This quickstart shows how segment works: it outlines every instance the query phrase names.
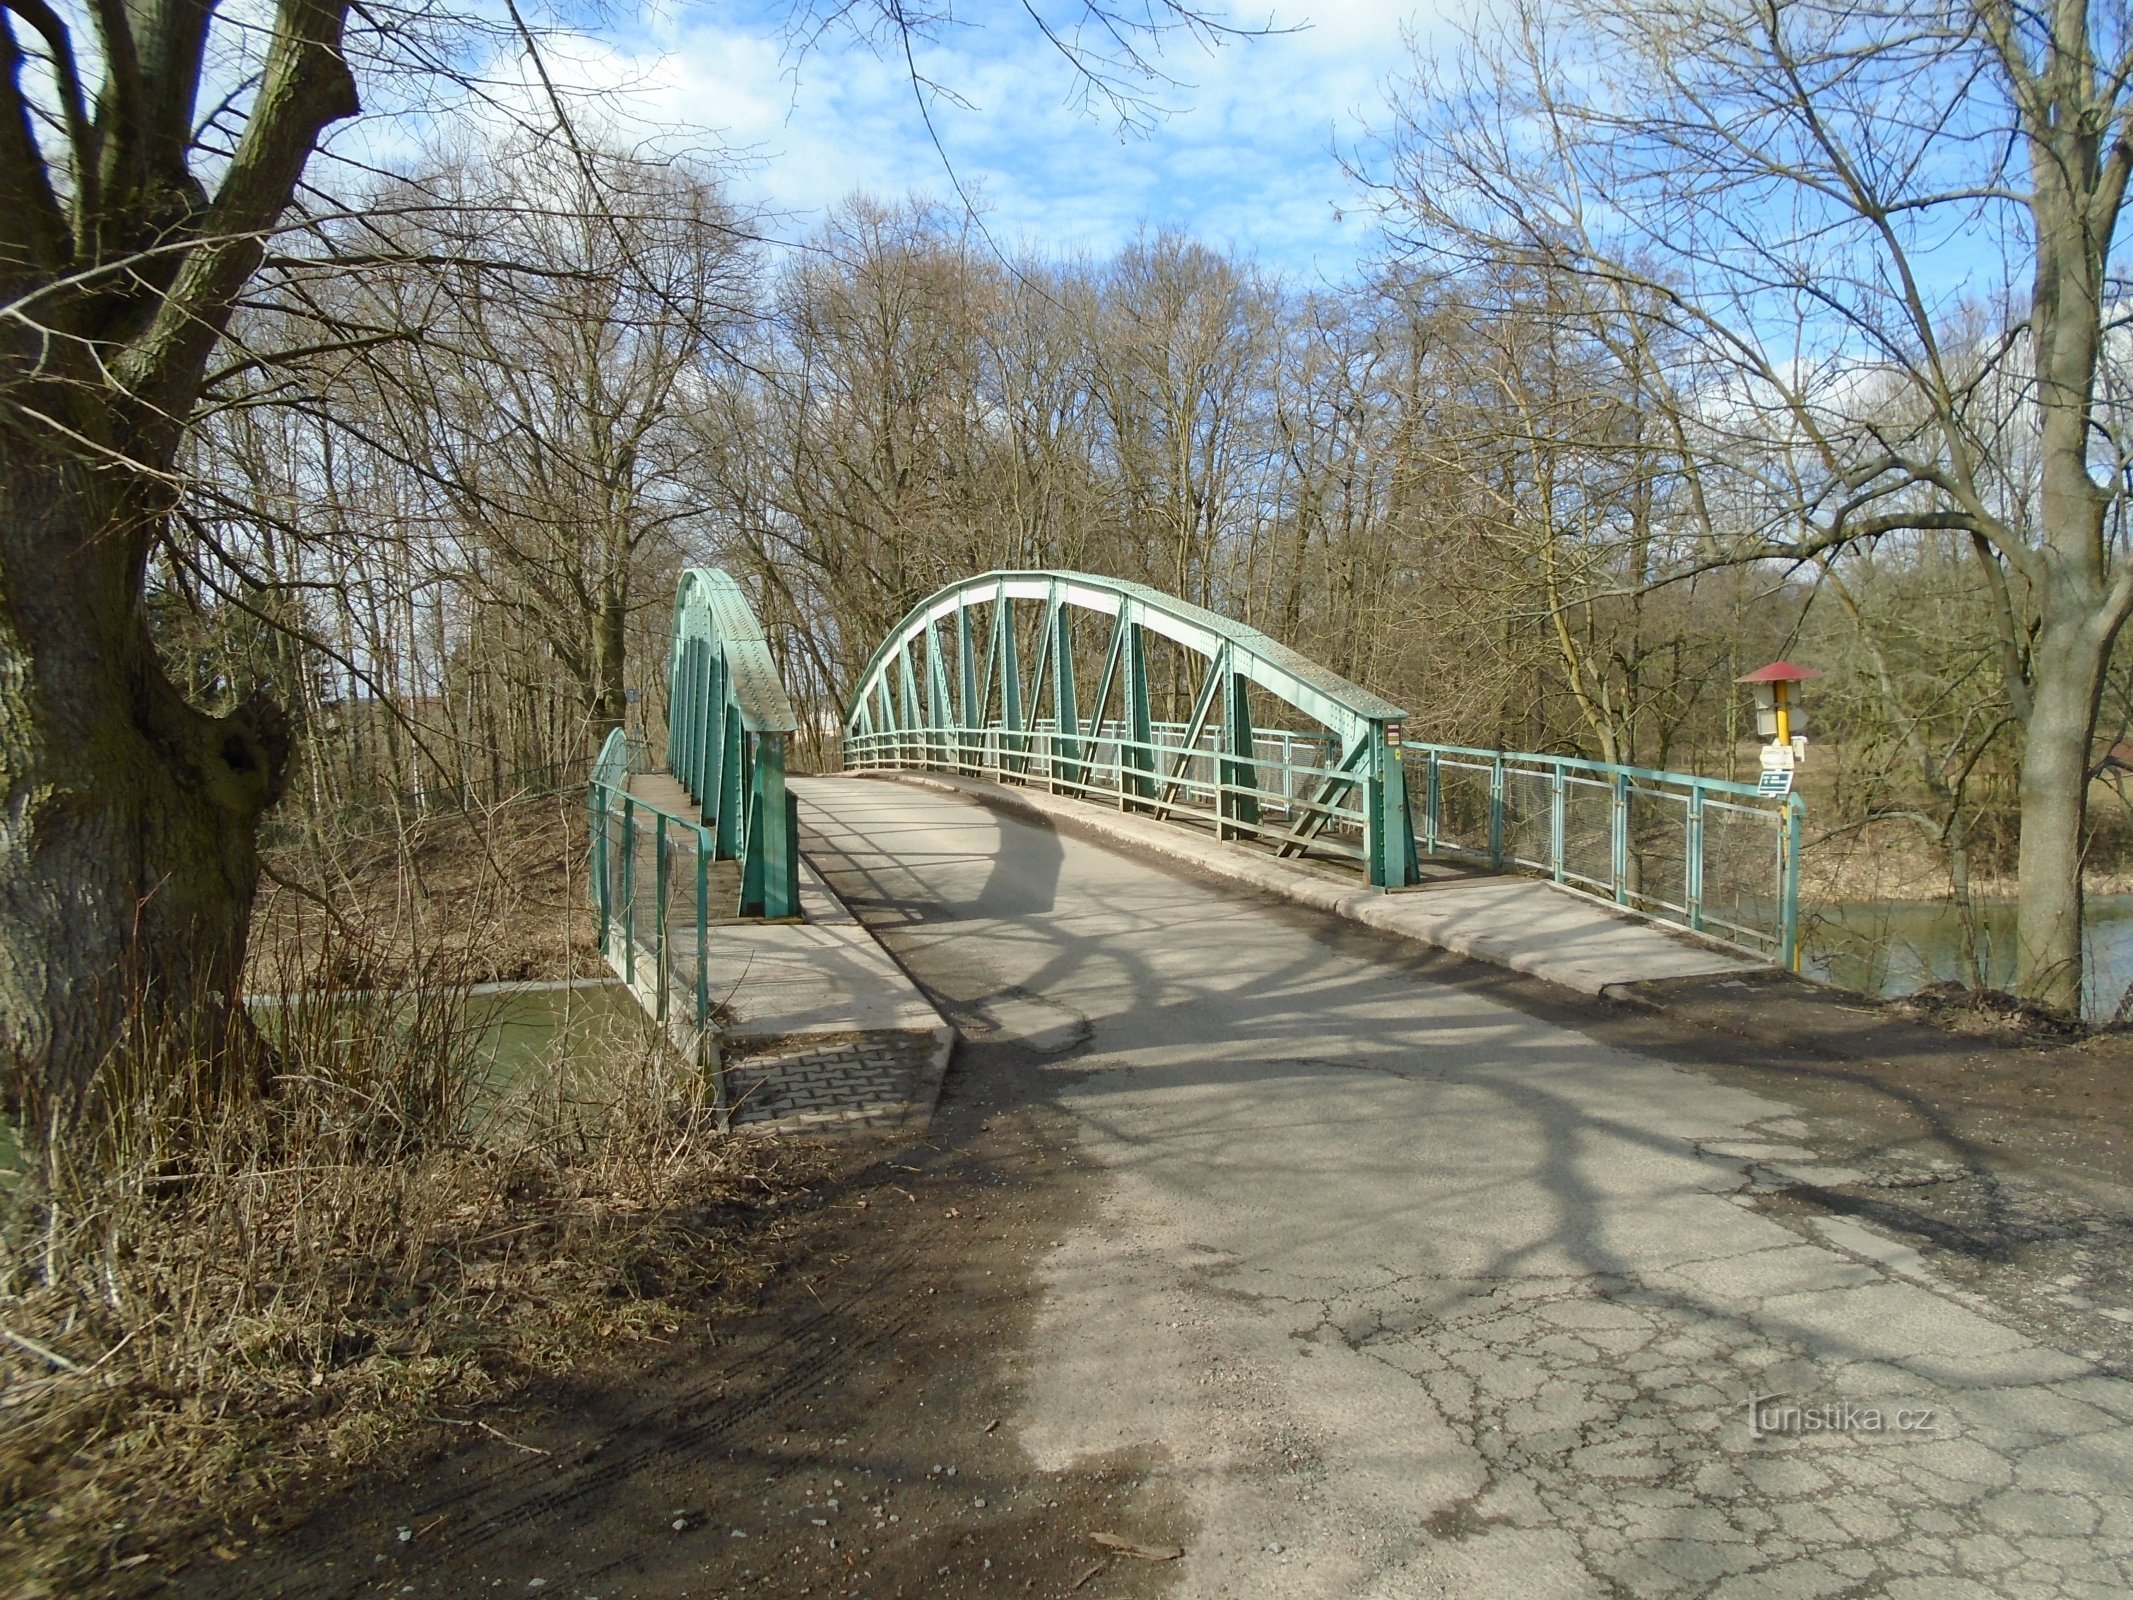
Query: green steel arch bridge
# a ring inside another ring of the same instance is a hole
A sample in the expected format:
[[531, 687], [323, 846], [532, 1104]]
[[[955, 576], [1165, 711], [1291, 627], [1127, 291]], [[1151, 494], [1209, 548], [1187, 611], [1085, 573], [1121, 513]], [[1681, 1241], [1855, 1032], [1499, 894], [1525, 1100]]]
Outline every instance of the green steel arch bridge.
[[[851, 692], [841, 734], [841, 770], [852, 775], [925, 770], [1028, 788], [1190, 829], [1272, 855], [1335, 864], [1383, 891], [1416, 886], [1437, 862], [1541, 875], [1563, 889], [1787, 967], [1796, 967], [1802, 802], [1740, 782], [1556, 756], [1423, 742], [1412, 737], [1409, 712], [1256, 629], [1143, 585], [1076, 571], [994, 571], [948, 585], [915, 606], [876, 648]], [[590, 784], [593, 891], [609, 956], [664, 1019], [681, 993], [699, 1027], [709, 1017], [707, 955], [718, 921], [798, 916], [799, 822], [785, 776], [798, 723], [764, 634], [739, 586], [722, 571], [690, 569], [677, 591], [661, 748], [611, 735]]]

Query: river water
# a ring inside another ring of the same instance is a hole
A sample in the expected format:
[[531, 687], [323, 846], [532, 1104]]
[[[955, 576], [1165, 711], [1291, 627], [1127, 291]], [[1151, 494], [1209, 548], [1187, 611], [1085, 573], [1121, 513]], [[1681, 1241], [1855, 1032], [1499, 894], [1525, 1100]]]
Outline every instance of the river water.
[[[1803, 970], [1810, 975], [1865, 993], [1887, 996], [1909, 993], [1929, 983], [1964, 979], [1958, 918], [1953, 907], [1940, 902], [1872, 901], [1802, 907]], [[2133, 983], [2133, 895], [2091, 895], [2086, 903], [2084, 1009], [2091, 1018], [2110, 1018]], [[2013, 987], [2015, 907], [2011, 901], [1980, 902], [1982, 958], [1987, 985], [2001, 990]]]

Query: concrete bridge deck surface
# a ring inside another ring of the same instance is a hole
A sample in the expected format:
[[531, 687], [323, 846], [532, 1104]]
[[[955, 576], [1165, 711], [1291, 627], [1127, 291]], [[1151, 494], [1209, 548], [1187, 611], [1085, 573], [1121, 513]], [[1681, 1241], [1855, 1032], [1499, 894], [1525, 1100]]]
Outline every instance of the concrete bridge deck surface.
[[[1790, 1107], [1594, 1040], [1460, 985], [1420, 980], [1391, 940], [1330, 933], [1322, 917], [950, 795], [872, 781], [797, 782], [807, 845], [836, 888], [973, 1038], [1019, 1046], [1043, 1062], [1102, 1198], [1044, 1261], [1044, 1298], [1028, 1336], [995, 1355], [1019, 1399], [1001, 1432], [1044, 1469], [1139, 1452], [1188, 1508], [1192, 1528], [1173, 1592], [1195, 1596], [2058, 1596], [2133, 1592], [2133, 1385], [2088, 1357], [2041, 1342], [1939, 1280], [1910, 1253], [1857, 1223], [1793, 1227], [1756, 1204], [1770, 1164], [1814, 1160]], [[1781, 1395], [1763, 1410], [1777, 1436], [1753, 1436], [1750, 1400]]]
[[1216, 840], [1205, 831], [1033, 788], [933, 772], [898, 772], [894, 780], [966, 795], [987, 804], [1037, 814], [1354, 921], [1590, 994], [1645, 983], [1770, 971], [1769, 963], [1656, 924], [1542, 879], [1426, 864], [1423, 884], [1388, 893], [1321, 864], [1282, 859], [1244, 845]]

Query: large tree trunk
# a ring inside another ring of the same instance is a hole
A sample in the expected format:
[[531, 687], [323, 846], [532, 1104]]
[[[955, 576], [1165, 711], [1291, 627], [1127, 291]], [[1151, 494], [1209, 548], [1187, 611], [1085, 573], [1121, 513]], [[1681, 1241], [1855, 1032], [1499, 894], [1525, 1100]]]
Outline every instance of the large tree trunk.
[[150, 528], [163, 511], [133, 498], [141, 479], [43, 455], [16, 434], [0, 433], [0, 1062], [8, 1104], [38, 1115], [70, 1115], [132, 1018], [235, 1022], [247, 929], [259, 868], [255, 839], [260, 816], [280, 795], [290, 754], [286, 722], [277, 709], [256, 701], [223, 718], [190, 707], [163, 672], [139, 603]]
[[2043, 630], [2036, 641], [2029, 717], [2021, 773], [2016, 989], [2025, 999], [2078, 1016], [2082, 997], [2083, 862], [2090, 752], [2110, 640], [2093, 614], [2074, 624]]

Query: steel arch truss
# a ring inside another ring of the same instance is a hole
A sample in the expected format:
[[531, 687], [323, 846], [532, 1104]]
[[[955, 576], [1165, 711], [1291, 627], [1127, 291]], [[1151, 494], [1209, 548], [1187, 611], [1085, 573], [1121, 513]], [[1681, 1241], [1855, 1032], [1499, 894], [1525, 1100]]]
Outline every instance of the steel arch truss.
[[799, 726], [761, 628], [739, 584], [718, 569], [690, 568], [677, 588], [669, 663], [668, 768], [699, 808], [718, 859], [742, 862], [738, 913], [745, 917], [799, 916], [797, 807], [786, 786], [787, 741]]
[[[1076, 572], [999, 571], [945, 587], [912, 610], [874, 653], [857, 686], [844, 729], [847, 768], [922, 767], [987, 774], [1167, 817], [1209, 819], [1220, 836], [1258, 837], [1286, 856], [1319, 849], [1361, 858], [1373, 883], [1388, 887], [1417, 881], [1417, 862], [1399, 747], [1406, 712], [1257, 631], [1143, 585]], [[1170, 640], [1203, 660], [1199, 685], [1185, 721], [1158, 722], [1152, 715], [1147, 636]], [[1317, 728], [1254, 730], [1249, 684], [1293, 708]], [[1077, 650], [1076, 615], [1106, 619], [1100, 652], [1084, 627]], [[1094, 693], [1084, 699], [1081, 680], [1089, 667], [1096, 670]]]

